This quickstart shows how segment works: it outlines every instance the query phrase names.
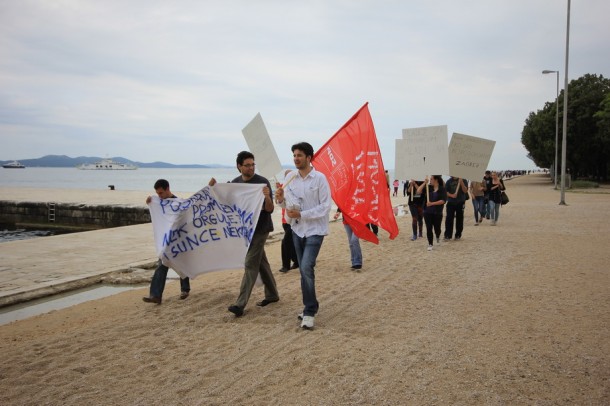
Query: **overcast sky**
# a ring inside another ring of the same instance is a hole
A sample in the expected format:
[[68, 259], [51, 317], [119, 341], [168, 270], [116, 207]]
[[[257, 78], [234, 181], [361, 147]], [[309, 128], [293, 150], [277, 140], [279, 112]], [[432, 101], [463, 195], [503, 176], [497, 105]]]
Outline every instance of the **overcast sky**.
[[[0, 0], [0, 160], [36, 158], [49, 154], [76, 156], [120, 156], [140, 162], [164, 161], [176, 164], [233, 164], [237, 152], [248, 148], [240, 130], [260, 111], [282, 163], [291, 164], [291, 144], [308, 140], [317, 150], [368, 100], [386, 168], [394, 169], [394, 140], [402, 137], [402, 128], [447, 125], [449, 131], [497, 140], [490, 167], [498, 169], [535, 167], [520, 142], [521, 130], [528, 115], [556, 97], [556, 75], [541, 75], [543, 69], [560, 70], [560, 89], [564, 79], [567, 0], [354, 0], [298, 1], [280, 0], [172, 1]], [[610, 77], [610, 0], [574, 0], [571, 7], [569, 79], [575, 79], [589, 72]]]

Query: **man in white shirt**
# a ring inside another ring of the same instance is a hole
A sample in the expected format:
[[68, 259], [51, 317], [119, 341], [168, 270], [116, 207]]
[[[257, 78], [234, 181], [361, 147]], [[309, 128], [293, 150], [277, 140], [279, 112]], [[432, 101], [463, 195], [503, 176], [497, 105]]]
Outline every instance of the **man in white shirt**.
[[311, 161], [314, 154], [313, 147], [308, 143], [302, 142], [292, 146], [293, 159], [297, 172], [288, 174], [283, 187], [278, 189], [275, 194], [276, 200], [279, 205], [286, 208], [286, 215], [291, 221], [294, 245], [299, 263], [301, 278], [301, 285], [304, 308], [298, 318], [302, 320], [301, 327], [305, 329], [312, 329], [314, 325], [314, 319], [319, 307], [315, 290], [315, 263], [324, 238], [328, 234], [329, 214], [332, 202], [330, 188], [326, 177], [311, 166]]

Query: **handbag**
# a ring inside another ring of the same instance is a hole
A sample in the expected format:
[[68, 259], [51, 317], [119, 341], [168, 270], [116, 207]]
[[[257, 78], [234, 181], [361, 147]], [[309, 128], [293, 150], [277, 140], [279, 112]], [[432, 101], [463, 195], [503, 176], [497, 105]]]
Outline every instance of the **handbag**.
[[502, 206], [508, 204], [510, 200], [509, 199], [508, 195], [503, 191], [501, 193], [501, 204]]

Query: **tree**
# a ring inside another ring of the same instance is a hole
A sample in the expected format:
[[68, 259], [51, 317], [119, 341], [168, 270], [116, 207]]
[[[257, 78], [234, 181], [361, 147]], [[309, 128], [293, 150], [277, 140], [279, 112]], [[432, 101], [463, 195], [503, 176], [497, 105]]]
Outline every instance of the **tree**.
[[[610, 101], [607, 97], [610, 93], [610, 80], [605, 78], [601, 75], [587, 74], [569, 83], [567, 147], [566, 162], [567, 167], [574, 176], [581, 177], [591, 177], [606, 180], [608, 176], [610, 140]], [[555, 148], [555, 102], [547, 102], [542, 110], [531, 112], [526, 120], [522, 135], [522, 143], [528, 151], [537, 165], [543, 167], [550, 167], [554, 160]], [[563, 89], [558, 98], [560, 115], [559, 126], [560, 137], [563, 131]], [[561, 155], [561, 138], [559, 144], [559, 150]], [[558, 167], [562, 166], [560, 161]]]
[[538, 167], [549, 168], [553, 164], [555, 156], [555, 114], [556, 108], [554, 103], [547, 102], [542, 110], [538, 110], [538, 113], [531, 112], [525, 122], [525, 126], [522, 133], [522, 143], [529, 152], [532, 159]]
[[[595, 119], [597, 120], [597, 124], [599, 132], [599, 142], [602, 146], [600, 153], [606, 157], [610, 156], [610, 93], [608, 93], [600, 105], [600, 110], [594, 114]], [[605, 163], [605, 168], [599, 168], [603, 170], [602, 174], [603, 173], [608, 173], [608, 161], [606, 158]]]

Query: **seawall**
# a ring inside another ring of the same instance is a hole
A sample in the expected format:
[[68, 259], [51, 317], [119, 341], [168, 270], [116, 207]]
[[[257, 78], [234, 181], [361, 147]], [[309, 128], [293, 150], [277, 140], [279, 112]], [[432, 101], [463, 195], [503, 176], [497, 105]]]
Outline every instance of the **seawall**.
[[0, 201], [0, 223], [24, 227], [56, 228], [90, 230], [142, 224], [151, 222], [148, 207], [137, 207], [121, 205], [100, 205], [65, 203], [42, 202]]

